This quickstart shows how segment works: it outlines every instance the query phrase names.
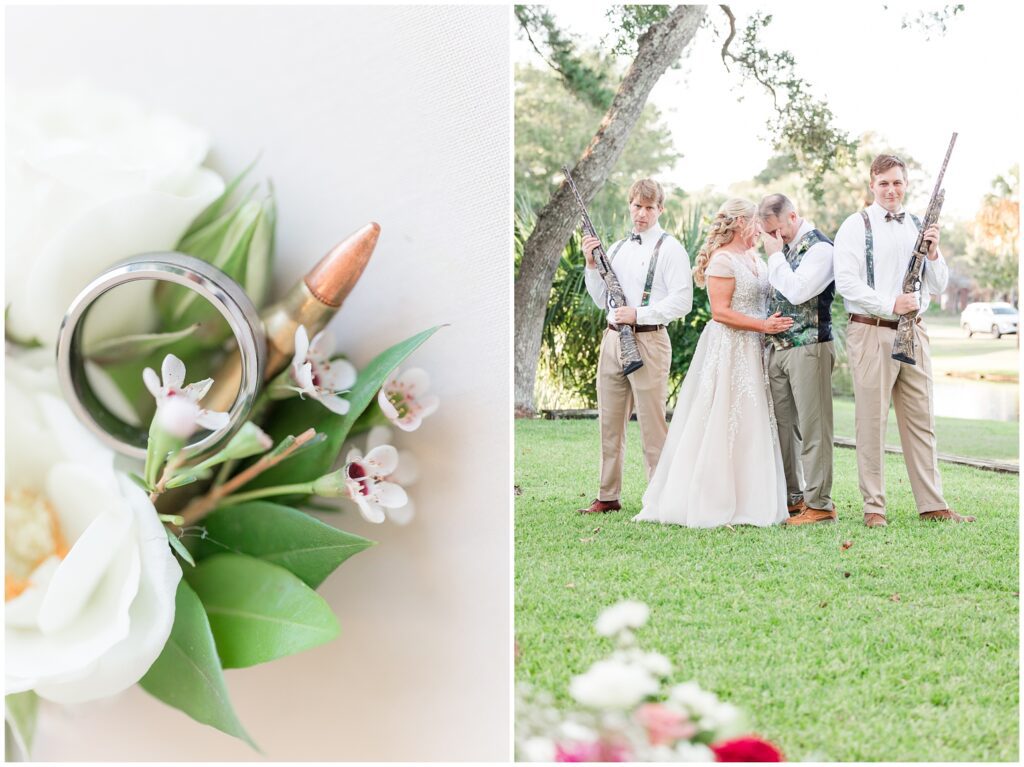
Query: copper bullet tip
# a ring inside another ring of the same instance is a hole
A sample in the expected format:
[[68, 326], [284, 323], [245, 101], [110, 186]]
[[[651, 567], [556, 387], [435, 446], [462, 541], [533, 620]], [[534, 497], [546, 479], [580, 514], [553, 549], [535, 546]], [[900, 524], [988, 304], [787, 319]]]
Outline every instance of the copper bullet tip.
[[349, 294], [363, 272], [372, 254], [380, 234], [380, 226], [375, 222], [370, 222], [332, 248], [305, 277], [305, 284], [316, 298], [324, 304], [335, 308], [339, 307]]

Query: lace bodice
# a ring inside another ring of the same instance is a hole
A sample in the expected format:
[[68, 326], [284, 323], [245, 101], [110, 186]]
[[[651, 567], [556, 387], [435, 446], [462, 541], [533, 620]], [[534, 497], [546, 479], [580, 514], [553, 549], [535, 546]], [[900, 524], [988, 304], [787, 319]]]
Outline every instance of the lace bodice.
[[[751, 316], [761, 318], [766, 317], [770, 290], [767, 265], [751, 251], [752, 259], [744, 255], [721, 250], [714, 253], [706, 269], [706, 275], [735, 278], [735, 287], [731, 303], [732, 310]], [[750, 267], [756, 267], [757, 271], [756, 276]]]

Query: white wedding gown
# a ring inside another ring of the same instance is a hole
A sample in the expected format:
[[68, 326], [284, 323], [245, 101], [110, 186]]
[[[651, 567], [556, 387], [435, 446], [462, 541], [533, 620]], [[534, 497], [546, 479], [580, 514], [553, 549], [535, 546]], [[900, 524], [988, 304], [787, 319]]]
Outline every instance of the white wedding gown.
[[[711, 319], [703, 330], [680, 392], [661, 457], [643, 499], [643, 510], [633, 519], [705, 528], [744, 524], [764, 526], [780, 523], [788, 518], [785, 475], [763, 357], [763, 333], [736, 330]], [[747, 315], [764, 318], [767, 314], [769, 287], [766, 264], [753, 253], [756, 276], [742, 255], [718, 251], [707, 266], [706, 275], [736, 278], [731, 308]]]

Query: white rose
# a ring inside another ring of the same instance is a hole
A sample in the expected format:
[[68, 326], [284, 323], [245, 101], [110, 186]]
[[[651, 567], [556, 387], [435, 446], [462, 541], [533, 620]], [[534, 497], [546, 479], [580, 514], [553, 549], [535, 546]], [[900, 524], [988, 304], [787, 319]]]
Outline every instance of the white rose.
[[[54, 91], [24, 93], [7, 88], [6, 291], [9, 303], [8, 331], [16, 337], [54, 346], [60, 322], [72, 298], [95, 276], [117, 260], [145, 252], [172, 249], [195, 217], [224, 190], [223, 180], [214, 172], [200, 167], [209, 145], [207, 135], [173, 117], [152, 112], [137, 104], [78, 84]], [[90, 325], [90, 337], [101, 338], [123, 330], [125, 318], [152, 317], [152, 305], [146, 291], [126, 291], [115, 312], [106, 311]]]
[[182, 574], [147, 494], [113, 469], [113, 455], [77, 422], [66, 403], [57, 396], [53, 366], [38, 368], [26, 363], [39, 359], [38, 353], [6, 358], [5, 617], [6, 663], [6, 693], [33, 690], [42, 697], [62, 703], [76, 703], [112, 695], [138, 682], [159, 655], [169, 635], [174, 615], [175, 593]]
[[602, 636], [613, 636], [626, 629], [633, 629], [642, 627], [649, 618], [649, 609], [647, 605], [638, 601], [626, 600], [604, 610], [599, 616], [596, 622], [596, 632]]
[[616, 709], [621, 710], [631, 708], [658, 691], [658, 683], [648, 670], [643, 667], [615, 660], [604, 660], [594, 663], [586, 673], [572, 677], [569, 690], [573, 698], [583, 705], [598, 709]]

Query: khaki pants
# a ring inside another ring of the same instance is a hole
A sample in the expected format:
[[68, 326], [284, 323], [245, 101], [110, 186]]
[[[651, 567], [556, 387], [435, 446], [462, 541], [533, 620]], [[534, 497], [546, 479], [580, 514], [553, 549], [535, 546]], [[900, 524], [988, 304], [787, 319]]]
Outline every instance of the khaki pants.
[[919, 513], [949, 508], [943, 497], [938, 464], [933, 409], [933, 380], [927, 331], [923, 323], [913, 326], [917, 365], [903, 364], [891, 358], [895, 329], [850, 322], [847, 329], [847, 344], [855, 395], [856, 449], [860, 489], [864, 502], [863, 513], [885, 514], [884, 467], [884, 447], [890, 400], [894, 407], [907, 471]]
[[833, 342], [821, 342], [779, 351], [772, 346], [768, 372], [788, 490], [788, 503], [792, 505], [803, 499], [809, 508], [830, 511], [834, 510], [831, 492], [833, 473], [833, 416], [831, 378], [835, 362]]
[[598, 405], [602, 447], [599, 500], [620, 500], [627, 424], [635, 406], [640, 429], [648, 480], [652, 476], [661, 454], [668, 430], [665, 414], [668, 376], [671, 360], [671, 346], [667, 330], [663, 329], [636, 334], [643, 367], [628, 376], [624, 376], [619, 362], [619, 333], [607, 329], [602, 340], [597, 377]]

